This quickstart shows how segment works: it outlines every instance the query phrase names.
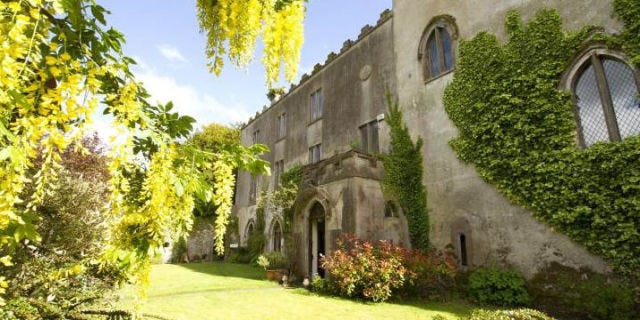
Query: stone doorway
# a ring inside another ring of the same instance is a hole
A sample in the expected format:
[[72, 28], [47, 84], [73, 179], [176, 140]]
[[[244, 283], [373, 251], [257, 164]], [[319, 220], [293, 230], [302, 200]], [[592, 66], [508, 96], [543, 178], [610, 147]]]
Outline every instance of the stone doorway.
[[321, 266], [320, 257], [326, 255], [326, 242], [325, 209], [320, 203], [316, 201], [311, 208], [309, 212], [309, 258], [310, 272], [311, 276], [318, 275], [321, 277], [325, 277], [325, 270]]

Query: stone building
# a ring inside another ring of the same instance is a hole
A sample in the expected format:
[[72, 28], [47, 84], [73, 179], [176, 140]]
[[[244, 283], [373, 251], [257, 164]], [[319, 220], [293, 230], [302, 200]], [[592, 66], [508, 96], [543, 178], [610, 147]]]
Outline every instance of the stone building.
[[[573, 267], [587, 267], [603, 273], [610, 268], [601, 258], [592, 255], [582, 247], [533, 218], [530, 212], [509, 202], [500, 192], [479, 177], [473, 166], [459, 161], [448, 143], [458, 132], [445, 112], [442, 99], [444, 88], [451, 82], [456, 64], [457, 43], [462, 39], [470, 39], [481, 30], [504, 36], [504, 18], [508, 10], [517, 9], [526, 21], [542, 8], [555, 8], [561, 15], [566, 29], [575, 31], [586, 25], [600, 25], [609, 33], [618, 33], [623, 25], [612, 17], [612, 1], [519, 0], [444, 1], [430, 0], [395, 0], [392, 11], [384, 11], [375, 26], [364, 26], [358, 39], [346, 41], [340, 53], [330, 53], [324, 63], [316, 65], [311, 75], [306, 75], [283, 96], [249, 120], [242, 130], [243, 144], [264, 143], [272, 151], [264, 157], [272, 164], [272, 176], [253, 177], [246, 172], [239, 175], [234, 210], [239, 222], [240, 245], [244, 245], [254, 225], [256, 197], [263, 190], [273, 190], [281, 173], [297, 164], [304, 165], [305, 185], [299, 194], [292, 230], [299, 272], [304, 275], [319, 273], [318, 256], [330, 252], [335, 238], [344, 233], [353, 233], [367, 239], [390, 239], [397, 243], [409, 244], [406, 220], [391, 199], [386, 199], [381, 190], [379, 181], [384, 174], [382, 163], [374, 155], [388, 150], [388, 129], [384, 120], [386, 87], [397, 94], [411, 135], [424, 138], [423, 157], [431, 227], [430, 240], [438, 248], [452, 246], [457, 251], [462, 268], [499, 264], [516, 268], [530, 277], [551, 261]], [[267, 250], [282, 250], [282, 220], [277, 212], [266, 212]], [[637, 94], [637, 85], [633, 82], [633, 90]], [[634, 132], [640, 131], [636, 122]], [[586, 128], [579, 135], [585, 137]]]

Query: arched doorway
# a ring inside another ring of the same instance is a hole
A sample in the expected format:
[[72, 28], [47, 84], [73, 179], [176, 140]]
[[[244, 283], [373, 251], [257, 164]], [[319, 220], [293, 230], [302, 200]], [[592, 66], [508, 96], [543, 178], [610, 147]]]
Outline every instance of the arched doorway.
[[318, 274], [320, 277], [324, 277], [325, 271], [321, 266], [320, 257], [325, 255], [326, 251], [325, 222], [325, 209], [317, 200], [312, 206], [309, 211], [309, 258], [310, 272], [311, 276]]

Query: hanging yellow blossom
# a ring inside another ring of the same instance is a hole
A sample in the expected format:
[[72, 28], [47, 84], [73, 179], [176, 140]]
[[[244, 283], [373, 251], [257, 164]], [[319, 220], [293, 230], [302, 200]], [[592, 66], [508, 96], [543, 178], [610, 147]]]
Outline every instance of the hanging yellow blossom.
[[207, 40], [206, 56], [211, 60], [208, 64], [212, 72], [219, 76], [224, 64], [223, 56], [227, 55], [235, 66], [245, 66], [250, 62], [254, 52], [257, 39], [261, 33], [264, 44], [264, 53], [262, 61], [266, 69], [267, 84], [269, 87], [278, 80], [281, 68], [284, 62], [285, 78], [289, 81], [293, 81], [297, 74], [297, 68], [304, 35], [303, 22], [305, 15], [305, 8], [302, 0], [197, 0], [198, 16], [201, 30], [206, 32]]

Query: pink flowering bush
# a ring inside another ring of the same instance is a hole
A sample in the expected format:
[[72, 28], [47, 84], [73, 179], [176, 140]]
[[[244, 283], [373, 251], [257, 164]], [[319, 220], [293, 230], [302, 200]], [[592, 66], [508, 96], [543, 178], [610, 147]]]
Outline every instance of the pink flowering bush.
[[323, 259], [322, 265], [327, 271], [328, 277], [326, 289], [329, 293], [341, 296], [360, 298], [377, 302], [385, 301], [390, 298], [394, 289], [401, 288], [410, 274], [403, 264], [405, 250], [401, 247], [393, 246], [389, 241], [380, 241], [374, 244], [360, 240], [356, 236], [348, 235], [337, 241], [337, 248]]

